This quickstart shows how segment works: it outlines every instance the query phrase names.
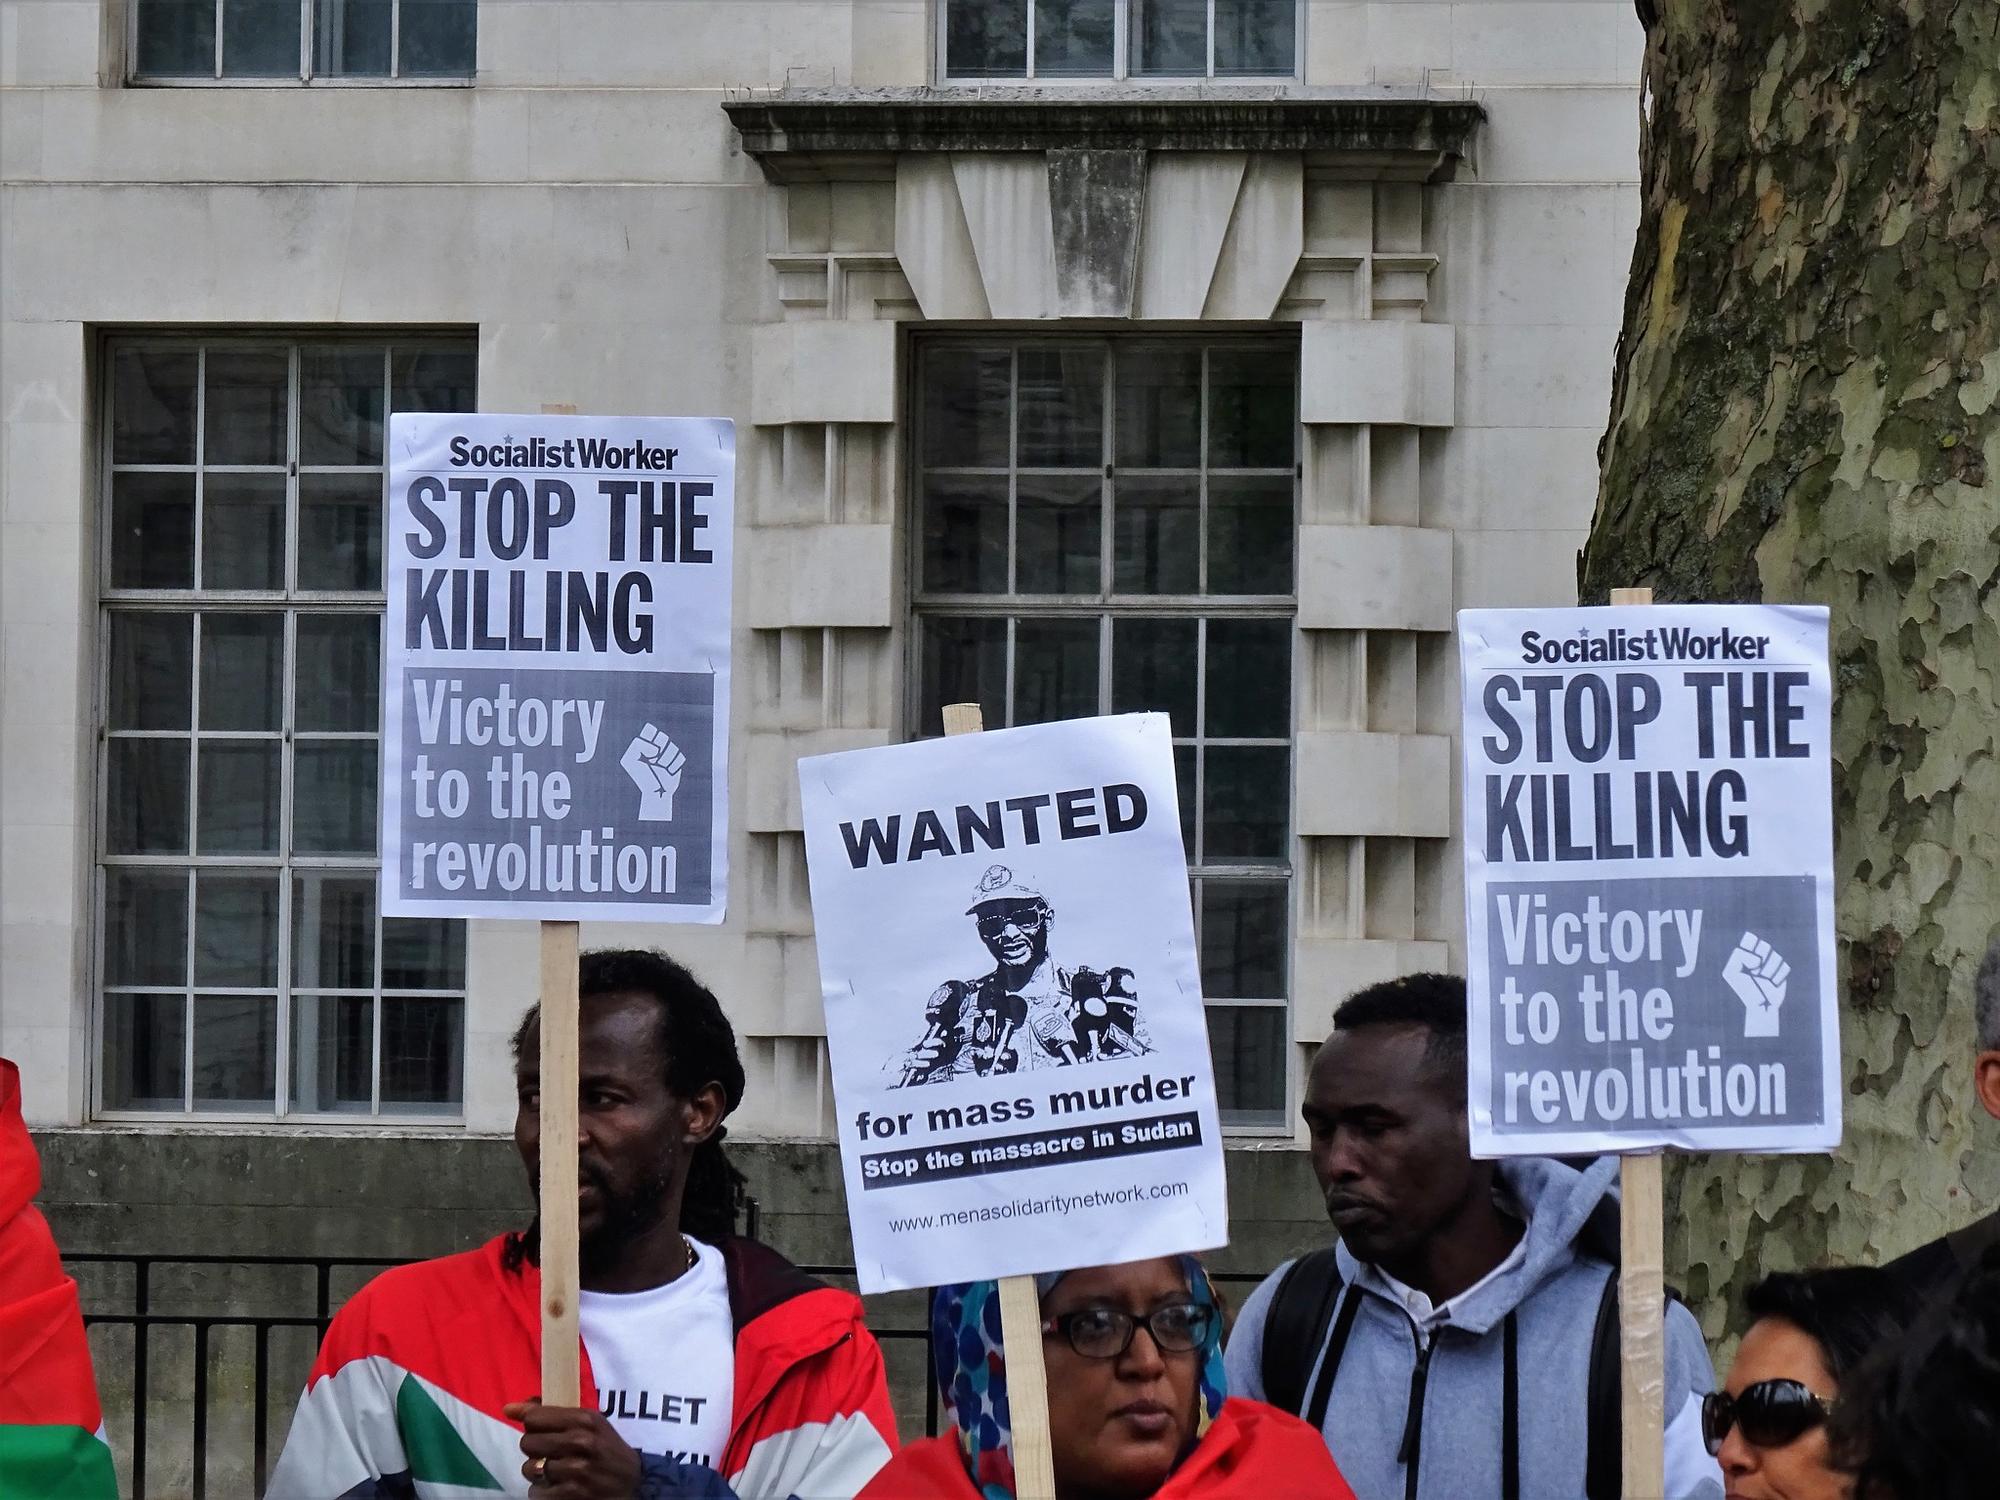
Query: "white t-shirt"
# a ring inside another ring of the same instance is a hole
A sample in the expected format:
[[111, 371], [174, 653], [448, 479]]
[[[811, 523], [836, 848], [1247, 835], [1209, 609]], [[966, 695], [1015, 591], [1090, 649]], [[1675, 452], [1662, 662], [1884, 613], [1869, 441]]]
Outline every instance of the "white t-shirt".
[[692, 1268], [669, 1284], [637, 1293], [580, 1292], [579, 1322], [602, 1412], [626, 1443], [645, 1453], [720, 1470], [732, 1422], [734, 1367], [733, 1331], [722, 1259], [717, 1250], [689, 1236], [696, 1258]]

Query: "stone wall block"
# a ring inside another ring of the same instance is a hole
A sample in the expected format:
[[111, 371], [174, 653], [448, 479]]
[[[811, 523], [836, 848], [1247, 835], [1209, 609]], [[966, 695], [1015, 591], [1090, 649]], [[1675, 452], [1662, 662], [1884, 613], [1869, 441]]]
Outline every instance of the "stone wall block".
[[1453, 538], [1450, 532], [1403, 526], [1304, 525], [1299, 528], [1300, 576], [1319, 581], [1299, 599], [1299, 622], [1302, 628], [1449, 631], [1453, 623]]
[[1394, 321], [1320, 320], [1303, 324], [1301, 355], [1302, 420], [1307, 423], [1367, 423], [1440, 427], [1454, 425], [1455, 329], [1447, 324]]
[[800, 758], [885, 745], [891, 739], [886, 729], [823, 729], [801, 732], [755, 733], [748, 736], [744, 804], [745, 827], [752, 832], [803, 831], [797, 766]]
[[1058, 313], [1064, 317], [1129, 318], [1132, 309], [1142, 208], [1146, 183], [1146, 153], [1139, 150], [1062, 149], [1050, 149], [1046, 156], [1050, 198]]
[[1155, 152], [1149, 159], [1141, 244], [1136, 315], [1142, 319], [1199, 319], [1209, 295], [1233, 207], [1245, 178], [1247, 157], [1240, 153], [1200, 152]]
[[1262, 321], [1272, 318], [1297, 268], [1304, 246], [1304, 159], [1294, 155], [1259, 154], [1249, 158], [1202, 314], [1205, 319]]
[[1414, 941], [1322, 938], [1302, 934], [1295, 948], [1292, 1035], [1294, 1043], [1312, 1046], [1324, 1041], [1331, 1031], [1333, 1010], [1348, 996], [1369, 985], [1414, 972], [1447, 970], [1452, 960], [1447, 942], [1423, 940]]
[[951, 162], [964, 216], [993, 318], [1003, 319], [1043, 319], [1055, 316], [1058, 308], [1048, 174], [1044, 152], [953, 155]]
[[899, 156], [896, 171], [895, 200], [895, 250], [925, 318], [983, 320], [993, 316], [960, 196], [958, 181], [950, 158], [940, 153]]
[[1452, 741], [1442, 736], [1353, 731], [1303, 731], [1296, 737], [1294, 830], [1302, 836], [1343, 835], [1393, 835], [1440, 838], [1450, 836]]
[[795, 423], [890, 423], [896, 416], [896, 324], [887, 321], [821, 320], [762, 325], [752, 330], [752, 421], [759, 426]]
[[798, 626], [893, 628], [898, 622], [897, 601], [892, 587], [899, 543], [892, 525], [831, 525], [751, 528], [742, 535], [748, 562], [741, 575], [747, 583], [744, 625], [752, 629], [779, 629]]

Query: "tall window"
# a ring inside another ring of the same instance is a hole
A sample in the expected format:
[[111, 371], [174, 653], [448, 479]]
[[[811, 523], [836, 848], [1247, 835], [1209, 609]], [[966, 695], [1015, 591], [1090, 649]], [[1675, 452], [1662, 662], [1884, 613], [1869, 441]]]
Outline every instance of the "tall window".
[[139, 80], [239, 79], [264, 80], [470, 78], [475, 67], [476, 0], [132, 0], [132, 75]]
[[304, 1116], [459, 1114], [462, 1096], [464, 932], [458, 921], [377, 919], [377, 797], [385, 410], [472, 410], [476, 357], [469, 342], [147, 341], [115, 345], [108, 360], [100, 801], [101, 1110]]
[[943, 7], [943, 73], [946, 80], [1027, 79], [1266, 79], [1296, 77], [1301, 0], [939, 0]]
[[916, 600], [917, 730], [936, 733], [943, 704], [979, 701], [989, 728], [1140, 709], [1169, 713], [1224, 1123], [1239, 1127], [1282, 1127], [1286, 1121], [1290, 783], [1296, 483], [1296, 347], [1288, 344], [1122, 341], [936, 342], [920, 349], [916, 482], [920, 514]]

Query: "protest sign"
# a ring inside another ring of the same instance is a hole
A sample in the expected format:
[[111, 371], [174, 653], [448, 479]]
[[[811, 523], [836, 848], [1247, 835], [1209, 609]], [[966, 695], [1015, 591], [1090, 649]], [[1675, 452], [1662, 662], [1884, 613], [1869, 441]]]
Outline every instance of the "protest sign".
[[1226, 1242], [1226, 1209], [1218, 1119], [1181, 839], [1168, 719], [1159, 714], [1072, 721], [802, 760], [802, 808], [843, 1164], [861, 1288], [868, 1292], [1071, 1268], [1212, 1247]]
[[1839, 1046], [1834, 958], [1826, 610], [1814, 607], [1702, 605], [1574, 610], [1476, 610], [1460, 612], [1464, 728], [1471, 1132], [1476, 1155], [1618, 1152], [1661, 1148], [1807, 1151], [1832, 1149], [1840, 1137]]
[[399, 413], [391, 417], [381, 792], [382, 910], [386, 915], [485, 916], [570, 920], [721, 921], [725, 897], [734, 433], [728, 420]]

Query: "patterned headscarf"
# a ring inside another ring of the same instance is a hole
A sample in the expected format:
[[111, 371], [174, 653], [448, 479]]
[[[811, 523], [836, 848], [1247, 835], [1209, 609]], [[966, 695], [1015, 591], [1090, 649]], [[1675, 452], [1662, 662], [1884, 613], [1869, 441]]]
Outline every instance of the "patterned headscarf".
[[[931, 1342], [936, 1378], [948, 1419], [953, 1424], [965, 1466], [983, 1500], [1015, 1500], [1015, 1481], [998, 1284], [991, 1280], [937, 1288], [933, 1301]], [[1195, 1438], [1197, 1442], [1218, 1415], [1226, 1395], [1220, 1316], [1216, 1318], [1208, 1347], [1200, 1352]], [[1215, 1295], [1201, 1264], [1191, 1256], [1178, 1257], [1194, 1300], [1214, 1307]], [[1039, 1292], [1044, 1297], [1061, 1278], [1059, 1274], [1036, 1277]]]

